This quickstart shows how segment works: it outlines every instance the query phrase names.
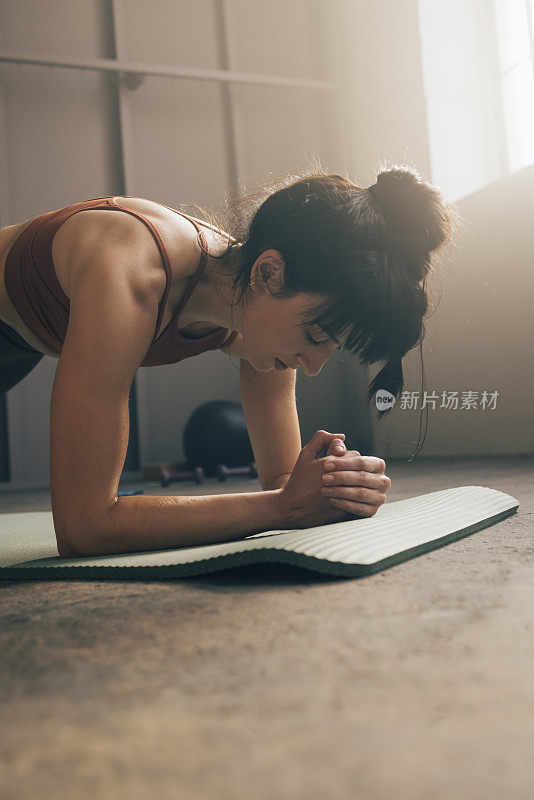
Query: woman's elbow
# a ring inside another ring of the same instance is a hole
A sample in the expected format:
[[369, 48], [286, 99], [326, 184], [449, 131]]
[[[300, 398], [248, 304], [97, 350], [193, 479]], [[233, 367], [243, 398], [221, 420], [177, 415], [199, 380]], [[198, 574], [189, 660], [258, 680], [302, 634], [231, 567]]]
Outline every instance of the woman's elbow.
[[68, 559], [97, 556], [105, 554], [105, 548], [98, 542], [98, 537], [86, 538], [88, 537], [56, 535], [56, 541], [59, 557]]
[[109, 550], [107, 546], [107, 538], [101, 526], [94, 519], [90, 522], [78, 518], [74, 519], [56, 512], [54, 516], [54, 529], [58, 553], [61, 558], [78, 558], [105, 555]]
[[66, 546], [63, 543], [57, 542], [57, 547], [59, 555], [62, 558], [71, 558], [75, 557], [73, 552]]
[[90, 555], [86, 548], [80, 545], [81, 544], [74, 545], [69, 541], [67, 541], [63, 538], [56, 537], [57, 548], [60, 557], [68, 559], [82, 557]]

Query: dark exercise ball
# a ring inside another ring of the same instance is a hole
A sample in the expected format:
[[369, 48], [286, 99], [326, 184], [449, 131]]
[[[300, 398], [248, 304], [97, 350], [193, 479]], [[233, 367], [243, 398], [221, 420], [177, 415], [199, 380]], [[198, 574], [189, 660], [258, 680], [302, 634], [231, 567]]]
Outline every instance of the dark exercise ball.
[[189, 468], [202, 467], [207, 476], [215, 476], [218, 463], [230, 467], [247, 466], [255, 460], [241, 404], [225, 400], [214, 400], [200, 405], [192, 414], [186, 424], [183, 433], [183, 445]]

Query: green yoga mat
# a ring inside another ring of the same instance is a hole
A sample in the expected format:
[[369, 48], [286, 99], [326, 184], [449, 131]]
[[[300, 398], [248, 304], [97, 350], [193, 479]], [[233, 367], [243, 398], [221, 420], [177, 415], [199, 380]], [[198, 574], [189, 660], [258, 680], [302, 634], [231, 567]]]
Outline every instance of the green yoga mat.
[[289, 564], [339, 577], [359, 577], [380, 571], [493, 525], [514, 513], [519, 506], [518, 500], [510, 495], [482, 486], [464, 486], [430, 493], [403, 500], [385, 503], [372, 518], [358, 519], [304, 529], [264, 532], [241, 539], [217, 544], [116, 555], [64, 559], [58, 556], [51, 512], [12, 513], [0, 515], [0, 578], [45, 579], [114, 579], [173, 578], [195, 575], [253, 563], [274, 562]]

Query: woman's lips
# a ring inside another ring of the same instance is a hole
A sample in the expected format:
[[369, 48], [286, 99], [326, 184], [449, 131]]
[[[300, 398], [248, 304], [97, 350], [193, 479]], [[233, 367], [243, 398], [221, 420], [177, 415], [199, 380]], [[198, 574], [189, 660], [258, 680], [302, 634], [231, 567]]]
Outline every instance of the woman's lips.
[[280, 370], [284, 370], [288, 368], [286, 364], [277, 358], [275, 356], [275, 363], [276, 369]]

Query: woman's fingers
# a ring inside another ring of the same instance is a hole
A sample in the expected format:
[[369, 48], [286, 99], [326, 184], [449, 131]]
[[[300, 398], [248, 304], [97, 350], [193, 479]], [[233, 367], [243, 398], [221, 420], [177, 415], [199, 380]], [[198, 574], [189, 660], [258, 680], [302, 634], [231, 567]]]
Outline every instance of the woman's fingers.
[[350, 471], [339, 470], [323, 474], [322, 479], [323, 486], [328, 487], [348, 486], [365, 487], [376, 490], [380, 492], [385, 492], [391, 487], [391, 481], [389, 477], [380, 473], [370, 473], [363, 471]]
[[323, 460], [322, 492], [331, 503], [336, 507], [347, 512], [352, 516], [361, 517], [372, 517], [386, 500], [386, 493], [392, 484], [389, 477], [385, 475], [385, 460], [374, 456], [363, 456], [358, 451], [348, 450], [337, 457], [329, 446], [328, 453]]
[[336, 434], [335, 438], [331, 439], [330, 443], [328, 447], [327, 456], [344, 456], [347, 451], [346, 447], [344, 443], [345, 434]]
[[322, 477], [322, 492], [335, 506], [359, 517], [369, 517], [374, 515], [378, 509], [386, 500], [386, 493], [392, 484], [390, 478], [381, 472], [372, 473], [364, 471], [337, 470], [329, 473], [324, 473]]
[[377, 505], [371, 505], [338, 498], [333, 498], [329, 501], [336, 507], [347, 512], [352, 516], [361, 517], [371, 517], [375, 515], [378, 509]]
[[357, 451], [350, 450], [340, 456], [330, 455], [325, 456], [323, 460], [323, 469], [326, 471], [345, 470], [364, 471], [370, 473], [385, 473], [385, 460], [372, 456], [363, 456]]
[[356, 503], [365, 503], [377, 507], [383, 504], [386, 500], [385, 492], [380, 492], [377, 490], [361, 487], [345, 486], [338, 486], [336, 487], [324, 487], [322, 491], [328, 497], [332, 497], [338, 499], [349, 500]]

